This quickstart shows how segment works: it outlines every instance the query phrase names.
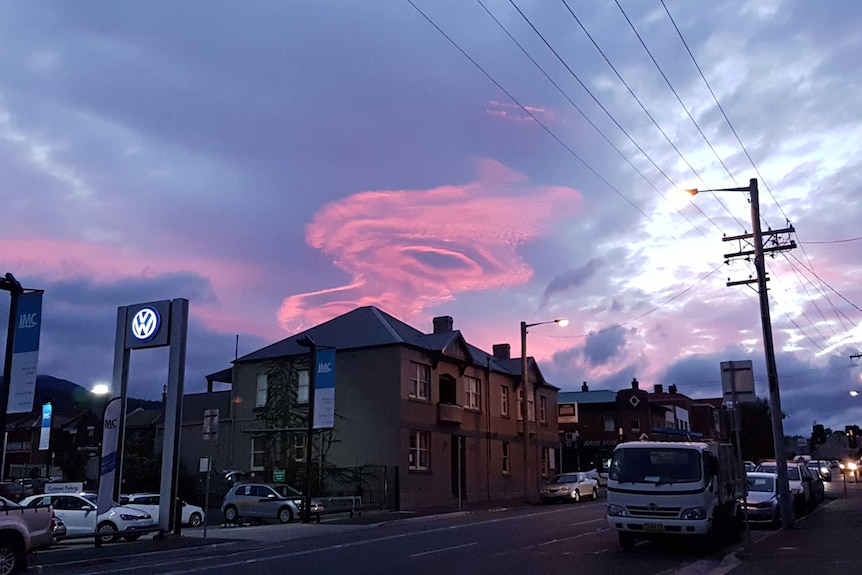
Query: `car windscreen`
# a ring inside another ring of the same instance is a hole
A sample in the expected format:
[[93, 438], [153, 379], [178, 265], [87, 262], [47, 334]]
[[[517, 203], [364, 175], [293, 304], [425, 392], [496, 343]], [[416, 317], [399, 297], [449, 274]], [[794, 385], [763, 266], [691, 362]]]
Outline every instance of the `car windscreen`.
[[577, 483], [577, 475], [565, 474], [563, 475], [558, 475], [549, 483], [555, 484]]
[[701, 480], [703, 471], [701, 457], [699, 451], [694, 449], [657, 447], [651, 448], [618, 448], [614, 453], [609, 473], [609, 478], [621, 482], [643, 482], [660, 484], [669, 483], [696, 482]]
[[748, 490], [751, 492], [763, 492], [774, 493], [775, 481], [773, 477], [753, 477], [749, 476], [747, 479], [748, 483]]
[[290, 498], [301, 497], [302, 493], [289, 485], [285, 484], [278, 485], [270, 485], [281, 497]]

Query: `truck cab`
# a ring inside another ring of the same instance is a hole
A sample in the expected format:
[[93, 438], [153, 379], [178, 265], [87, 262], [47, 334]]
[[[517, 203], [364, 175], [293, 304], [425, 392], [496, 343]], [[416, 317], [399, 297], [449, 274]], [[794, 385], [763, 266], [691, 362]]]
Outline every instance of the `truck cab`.
[[632, 548], [637, 539], [672, 536], [708, 536], [718, 532], [738, 530], [741, 524], [739, 500], [744, 496], [744, 476], [732, 445], [709, 442], [685, 442], [639, 441], [619, 444], [615, 449], [608, 476], [607, 519], [610, 528], [617, 531], [621, 545], [627, 549]]

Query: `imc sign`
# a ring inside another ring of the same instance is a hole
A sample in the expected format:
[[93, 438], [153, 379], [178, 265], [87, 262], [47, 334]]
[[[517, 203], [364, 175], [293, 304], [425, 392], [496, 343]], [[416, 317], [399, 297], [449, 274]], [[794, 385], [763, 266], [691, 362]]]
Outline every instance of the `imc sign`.
[[170, 300], [128, 306], [125, 345], [125, 349], [136, 349], [165, 346], [169, 345], [170, 323]]

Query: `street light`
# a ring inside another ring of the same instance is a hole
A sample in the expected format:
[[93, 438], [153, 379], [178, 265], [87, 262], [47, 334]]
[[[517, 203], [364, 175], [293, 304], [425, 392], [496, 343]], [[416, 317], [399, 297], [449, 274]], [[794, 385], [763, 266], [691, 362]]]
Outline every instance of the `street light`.
[[524, 496], [526, 501], [531, 499], [530, 491], [531, 477], [529, 462], [528, 404], [528, 396], [527, 383], [528, 385], [527, 352], [526, 347], [528, 328], [540, 325], [555, 323], [563, 327], [568, 326], [569, 320], [562, 318], [542, 322], [530, 323], [522, 321], [520, 325], [522, 370], [520, 382], [521, 392], [521, 407], [523, 426], [523, 432], [524, 444], [523, 448], [524, 470]]
[[779, 499], [783, 529], [791, 529], [794, 525], [794, 517], [790, 498], [779, 386], [774, 352], [772, 330], [766, 280], [763, 243], [760, 219], [758, 183], [757, 178], [751, 178], [748, 186], [706, 190], [690, 189], [684, 191], [693, 196], [701, 192], [748, 192], [750, 196], [752, 232], [752, 239], [754, 246], [755, 265], [760, 303], [762, 331], [770, 397], [772, 430], [778, 475]]

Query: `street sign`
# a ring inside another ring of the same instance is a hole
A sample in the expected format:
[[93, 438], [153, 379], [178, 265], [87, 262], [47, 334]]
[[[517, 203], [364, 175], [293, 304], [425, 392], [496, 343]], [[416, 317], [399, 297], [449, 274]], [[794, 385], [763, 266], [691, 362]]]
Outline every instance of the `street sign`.
[[274, 470], [273, 473], [273, 481], [277, 483], [281, 483], [285, 482], [286, 476], [286, 474], [284, 470]]
[[745, 361], [736, 361], [720, 362], [723, 394], [725, 403], [739, 402], [740, 403], [756, 401], [752, 363], [749, 359]]

